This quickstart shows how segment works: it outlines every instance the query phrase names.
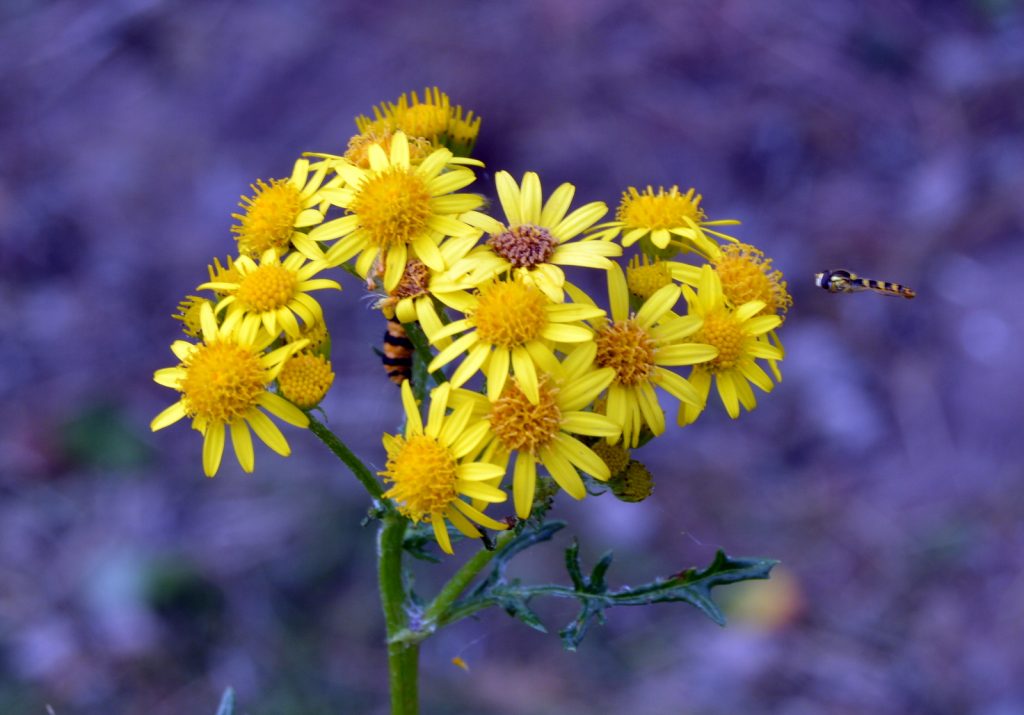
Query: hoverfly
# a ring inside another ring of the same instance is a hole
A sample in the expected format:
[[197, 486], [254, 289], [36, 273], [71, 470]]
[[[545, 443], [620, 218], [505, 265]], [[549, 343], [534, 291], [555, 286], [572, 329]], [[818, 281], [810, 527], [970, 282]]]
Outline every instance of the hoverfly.
[[902, 297], [909, 299], [916, 297], [916, 292], [910, 288], [900, 284], [861, 277], [854, 273], [841, 269], [833, 269], [815, 273], [815, 285], [832, 293], [849, 293], [865, 291], [872, 291], [884, 295]]

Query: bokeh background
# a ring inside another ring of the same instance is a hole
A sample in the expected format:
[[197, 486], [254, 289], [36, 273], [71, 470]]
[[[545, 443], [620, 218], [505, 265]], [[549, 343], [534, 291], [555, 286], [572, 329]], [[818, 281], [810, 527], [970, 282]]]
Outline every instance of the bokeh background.
[[[538, 171], [547, 188], [573, 181], [579, 199], [615, 202], [626, 185], [695, 185], [712, 216], [742, 219], [738, 235], [765, 249], [789, 279], [796, 302], [781, 333], [788, 350], [782, 385], [736, 424], [715, 406], [691, 429], [675, 429], [639, 454], [657, 474], [656, 496], [636, 506], [603, 497], [557, 507], [572, 525], [553, 545], [521, 557], [523, 577], [562, 579], [561, 548], [577, 535], [588, 563], [614, 548], [613, 584], [633, 582], [708, 563], [716, 550], [781, 559], [774, 580], [721, 592], [733, 620], [724, 630], [684, 605], [618, 610], [571, 655], [554, 634], [573, 614], [568, 604], [539, 604], [553, 635], [541, 636], [493, 610], [425, 642], [422, 664], [423, 712], [509, 715], [805, 713], [1024, 713], [1024, 482], [1021, 277], [1024, 273], [1024, 11], [1017, 0], [804, 2], [539, 0], [517, 3], [288, 2], [4, 0], [0, 22], [0, 713], [213, 713], [222, 688], [234, 685], [244, 714], [386, 713], [385, 658], [375, 584], [372, 526], [359, 526], [368, 504], [358, 486], [310, 433], [287, 432], [295, 454], [286, 460], [258, 450], [256, 475], [244, 476], [231, 458], [213, 481], [201, 477], [200, 439], [183, 424], [154, 435], [147, 423], [173, 396], [151, 381], [152, 370], [172, 364], [173, 308], [202, 279], [210, 259], [231, 253], [230, 214], [252, 180], [286, 175], [302, 150], [338, 151], [354, 131], [353, 116], [406, 91], [436, 85], [485, 118], [477, 153], [491, 170]], [[336, 385], [324, 405], [332, 427], [379, 467], [379, 436], [399, 420], [398, 398], [371, 349], [383, 331], [347, 275], [345, 292], [321, 296], [335, 337]], [[841, 266], [918, 289], [915, 301], [826, 294], [810, 285], [814, 270]], [[469, 549], [444, 567], [417, 574], [426, 593]]]

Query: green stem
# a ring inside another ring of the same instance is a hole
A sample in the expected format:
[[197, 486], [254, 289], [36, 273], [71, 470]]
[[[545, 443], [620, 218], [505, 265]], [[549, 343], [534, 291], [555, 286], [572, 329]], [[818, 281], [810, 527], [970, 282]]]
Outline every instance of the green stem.
[[[403, 324], [407, 335], [414, 347], [417, 358], [422, 362], [424, 372], [426, 372], [426, 367], [433, 359], [427, 339], [420, 326], [414, 323]], [[436, 385], [440, 385], [448, 380], [440, 370], [429, 373]]]
[[406, 595], [402, 574], [402, 556], [407, 520], [396, 513], [391, 513], [384, 518], [378, 536], [379, 586], [388, 639], [389, 679], [392, 715], [415, 715], [419, 712], [417, 676], [419, 647], [417, 643], [396, 642], [392, 637], [407, 627]]
[[426, 623], [437, 623], [445, 616], [447, 611], [455, 601], [477, 576], [516, 534], [510, 531], [505, 531], [498, 536], [493, 550], [481, 549], [462, 566], [445, 585], [428, 607], [424, 614]]
[[331, 430], [307, 413], [310, 421], [310, 430], [327, 445], [330, 450], [342, 461], [359, 480], [374, 499], [380, 501], [383, 497], [383, 488], [368, 468]]

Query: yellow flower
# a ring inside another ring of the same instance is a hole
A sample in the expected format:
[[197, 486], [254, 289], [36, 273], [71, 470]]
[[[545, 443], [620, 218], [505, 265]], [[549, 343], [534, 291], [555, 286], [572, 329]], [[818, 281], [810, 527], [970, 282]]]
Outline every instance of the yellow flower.
[[366, 279], [378, 259], [384, 266], [384, 288], [389, 291], [397, 287], [409, 258], [417, 258], [434, 271], [443, 271], [446, 267], [439, 246], [444, 237], [474, 235], [479, 231], [460, 220], [458, 215], [481, 206], [483, 199], [478, 195], [451, 193], [475, 181], [473, 170], [456, 164], [472, 162], [468, 159], [455, 159], [447, 149], [438, 149], [417, 166], [411, 166], [407, 137], [397, 132], [392, 139], [389, 156], [378, 144], [368, 148], [370, 170], [361, 169], [342, 159], [332, 164], [345, 184], [344, 188], [325, 189], [320, 193], [330, 202], [345, 209], [349, 215], [322, 224], [309, 233], [313, 241], [339, 240], [326, 252], [329, 265], [336, 266], [359, 254], [356, 264], [357, 273]]
[[[240, 275], [235, 265], [235, 259], [229, 255], [226, 259], [226, 266], [221, 264], [218, 258], [215, 257], [213, 263], [208, 266], [209, 282], [224, 283], [237, 283], [240, 279]], [[227, 294], [215, 291], [217, 298], [222, 298]]]
[[311, 259], [323, 258], [320, 249], [303, 230], [321, 223], [325, 217], [316, 207], [322, 200], [319, 193], [329, 167], [326, 161], [317, 162], [310, 177], [310, 160], [300, 159], [295, 162], [291, 176], [285, 180], [272, 179], [268, 185], [262, 180], [251, 186], [254, 192], [252, 197], [243, 196], [240, 205], [245, 213], [231, 215], [240, 222], [230, 229], [236, 236], [240, 253], [252, 257], [259, 256], [272, 248], [280, 256], [293, 247]]
[[321, 356], [307, 352], [301, 352], [288, 359], [278, 377], [278, 383], [283, 396], [302, 409], [310, 410], [320, 403], [333, 383], [335, 375], [332, 370], [330, 361]]
[[584, 239], [570, 243], [597, 222], [608, 210], [603, 202], [591, 202], [566, 215], [576, 188], [567, 182], [559, 186], [543, 204], [539, 176], [533, 172], [525, 173], [520, 187], [508, 172], [502, 171], [496, 174], [496, 187], [507, 221], [507, 225], [479, 212], [468, 212], [462, 219], [490, 234], [488, 241], [474, 250], [463, 260], [452, 267], [450, 274], [470, 273], [470, 280], [476, 285], [494, 276], [511, 271], [526, 283], [533, 283], [555, 302], [562, 302], [565, 276], [560, 266], [582, 266], [607, 270], [612, 264], [607, 258], [622, 255], [621, 247], [614, 243]]
[[400, 436], [385, 434], [382, 440], [388, 456], [385, 469], [379, 473], [392, 487], [383, 495], [395, 501], [400, 513], [415, 522], [430, 521], [437, 541], [445, 553], [453, 553], [446, 522], [450, 522], [462, 533], [471, 538], [479, 538], [481, 534], [473, 522], [494, 530], [506, 529], [506, 525], [487, 516], [460, 497], [467, 497], [489, 503], [504, 502], [508, 495], [488, 482], [501, 478], [504, 472], [500, 466], [472, 460], [481, 451], [487, 432], [487, 424], [480, 419], [472, 420], [472, 405], [467, 403], [447, 414], [451, 386], [446, 383], [431, 391], [428, 419], [425, 427], [408, 381], [404, 381], [401, 388], [406, 417], [405, 433]]
[[[703, 409], [703, 400], [693, 385], [667, 367], [700, 363], [714, 358], [718, 351], [714, 346], [700, 342], [685, 342], [686, 338], [701, 330], [702, 318], [692, 315], [679, 317], [671, 311], [680, 297], [680, 288], [674, 284], [663, 286], [646, 300], [635, 314], [630, 314], [628, 290], [622, 270], [616, 265], [607, 273], [611, 318], [597, 323], [597, 366], [614, 368], [616, 375], [609, 387], [603, 411], [622, 427], [622, 443], [629, 448], [636, 448], [645, 424], [656, 437], [665, 431], [664, 415], [659, 405], [655, 387], [660, 387], [684, 403], [698, 410]], [[580, 302], [590, 300], [585, 294], [572, 290], [573, 296]]]
[[181, 321], [183, 332], [190, 337], [194, 338], [198, 338], [201, 332], [200, 317], [200, 313], [202, 305], [208, 302], [207, 299], [196, 296], [188, 296], [177, 305], [178, 313], [171, 316], [172, 318]]
[[295, 316], [299, 316], [307, 326], [323, 319], [322, 309], [318, 302], [308, 294], [309, 291], [330, 288], [341, 290], [341, 286], [334, 280], [312, 278], [327, 266], [321, 261], [307, 262], [303, 254], [291, 253], [282, 262], [274, 250], [268, 250], [261, 258], [259, 266], [247, 256], [242, 256], [234, 264], [239, 276], [238, 282], [207, 282], [198, 287], [223, 292], [227, 295], [217, 304], [215, 312], [219, 313], [227, 307], [227, 318], [238, 314], [241, 318], [240, 331], [246, 341], [253, 342], [261, 324], [270, 336], [276, 338], [282, 330], [290, 337], [297, 338], [301, 331]]
[[[727, 304], [732, 307], [754, 300], [759, 300], [766, 304], [762, 311], [766, 314], [779, 314], [783, 319], [793, 303], [781, 271], [772, 268], [772, 259], [765, 258], [763, 252], [751, 245], [738, 242], [721, 247], [709, 260], [719, 278]], [[674, 279], [694, 287], [700, 286], [702, 268], [686, 263], [671, 261], [666, 263]]]
[[355, 119], [360, 134], [379, 133], [393, 131], [401, 131], [410, 136], [425, 138], [437, 146], [445, 146], [458, 156], [466, 156], [470, 154], [479, 132], [481, 120], [470, 111], [464, 116], [462, 106], [452, 106], [449, 96], [435, 87], [424, 89], [422, 103], [415, 91], [403, 95], [395, 102], [382, 103], [379, 107], [374, 107], [374, 119], [361, 115]]
[[626, 276], [629, 292], [644, 300], [648, 298], [665, 285], [669, 285], [674, 278], [670, 268], [670, 262], [656, 259], [652, 262], [646, 254], [641, 254], [633, 257], [628, 264], [626, 271]]
[[181, 393], [181, 398], [154, 418], [150, 426], [154, 432], [187, 417], [192, 419], [192, 427], [204, 435], [203, 464], [205, 474], [212, 477], [218, 470], [223, 455], [226, 429], [230, 429], [231, 439], [237, 459], [245, 472], [253, 472], [254, 454], [250, 428], [273, 450], [284, 457], [290, 455], [290, 447], [278, 428], [260, 408], [295, 426], [308, 427], [308, 417], [285, 399], [268, 390], [290, 355], [304, 347], [304, 342], [293, 343], [264, 354], [269, 339], [257, 343], [244, 339], [237, 330], [242, 314], [226, 319], [219, 327], [210, 303], [204, 303], [201, 309], [202, 343], [195, 344], [177, 340], [170, 347], [180, 361], [179, 366], [157, 370], [154, 374], [154, 381]]
[[[717, 355], [711, 360], [694, 366], [689, 380], [706, 401], [713, 376], [721, 400], [731, 418], [739, 417], [741, 404], [748, 411], [756, 408], [756, 401], [750, 382], [769, 393], [774, 387], [771, 379], [757, 363], [755, 359], [782, 360], [782, 350], [762, 337], [782, 323], [778, 315], [759, 315], [765, 309], [765, 302], [760, 300], [749, 301], [732, 309], [727, 305], [720, 278], [710, 266], [704, 265], [702, 271], [699, 290], [696, 294], [688, 285], [683, 288], [691, 313], [702, 318], [704, 322], [691, 339], [716, 347]], [[691, 405], [681, 404], [677, 421], [682, 425], [691, 424], [701, 413]]]
[[[409, 259], [397, 286], [386, 294], [376, 305], [388, 319], [395, 317], [402, 323], [419, 323], [429, 340], [443, 327], [434, 299], [451, 308], [464, 312], [469, 304], [466, 290], [473, 287], [468, 281], [456, 282], [430, 269], [418, 259]], [[446, 240], [441, 244], [440, 249], [445, 265], [450, 265], [463, 257], [475, 245], [477, 238], [475, 234]], [[444, 340], [437, 343], [441, 348], [447, 346], [451, 340]]]
[[624, 192], [616, 213], [616, 220], [597, 227], [596, 237], [602, 240], [611, 240], [622, 234], [622, 246], [630, 246], [642, 239], [648, 239], [656, 249], [667, 249], [670, 243], [678, 244], [679, 248], [693, 249], [709, 257], [718, 246], [705, 235], [710, 234], [730, 240], [735, 240], [708, 227], [739, 224], [736, 220], [707, 220], [704, 211], [700, 206], [702, 197], [691, 188], [685, 193], [681, 193], [678, 186], [673, 186], [667, 191], [661, 186], [656, 193], [650, 185], [642, 192], [631, 186]]
[[[373, 131], [363, 134], [358, 134], [350, 138], [344, 158], [354, 165], [365, 170], [370, 169], [369, 156], [369, 147], [376, 144], [381, 146], [387, 154], [390, 150], [391, 141], [394, 134], [393, 129], [380, 132]], [[410, 164], [414, 166], [421, 164], [424, 159], [436, 150], [437, 146], [425, 138], [414, 136], [407, 136], [410, 156]]]
[[783, 318], [792, 304], [792, 299], [787, 289], [787, 284], [781, 271], [772, 269], [772, 259], [766, 259], [762, 251], [753, 246], [741, 242], [724, 246], [716, 256], [711, 259], [711, 263], [720, 279], [725, 297], [731, 305], [736, 306], [754, 300], [761, 300], [765, 305], [762, 312], [768, 314], [778, 314]]
[[593, 331], [577, 322], [602, 316], [605, 312], [591, 304], [555, 303], [537, 288], [520, 280], [499, 281], [493, 280], [481, 286], [474, 295], [466, 294], [464, 310], [466, 318], [454, 321], [435, 333], [432, 341], [435, 345], [442, 339], [464, 332], [462, 336], [440, 351], [428, 367], [429, 371], [438, 370], [465, 352], [466, 357], [450, 377], [452, 387], [460, 387], [481, 368], [486, 373], [488, 398], [493, 401], [501, 394], [511, 370], [518, 379], [519, 386], [533, 405], [540, 400], [538, 368], [543, 372], [558, 373], [559, 367], [549, 342], [575, 344], [593, 341]]
[[485, 412], [489, 425], [490, 459], [505, 469], [511, 456], [516, 456], [513, 471], [513, 494], [517, 516], [527, 519], [534, 503], [538, 466], [544, 467], [560, 487], [576, 499], [583, 499], [587, 492], [579, 472], [584, 472], [601, 481], [611, 478], [609, 467], [601, 457], [574, 435], [581, 435], [613, 439], [619, 436], [621, 427], [607, 416], [586, 410], [615, 377], [611, 368], [595, 369], [596, 345], [586, 342], [567, 357], [556, 374], [542, 376], [538, 383], [539, 400], [535, 403], [528, 399], [516, 380], [510, 381], [497, 399], [491, 404], [481, 395], [460, 389], [460, 398], [477, 403], [475, 413]]
[[396, 103], [382, 103], [379, 108], [374, 106], [374, 119], [361, 115], [355, 119], [359, 133], [382, 129], [400, 130], [408, 135], [422, 137], [434, 140], [447, 131], [451, 107], [448, 95], [435, 87], [425, 89], [422, 103], [415, 91], [400, 96]]

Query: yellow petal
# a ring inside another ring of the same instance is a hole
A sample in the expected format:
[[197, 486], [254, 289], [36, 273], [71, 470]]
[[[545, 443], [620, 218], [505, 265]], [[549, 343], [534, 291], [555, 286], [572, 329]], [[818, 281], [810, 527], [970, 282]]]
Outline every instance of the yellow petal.
[[553, 448], [543, 448], [539, 455], [543, 464], [554, 480], [564, 491], [577, 500], [583, 499], [586, 495], [586, 489], [576, 469], [568, 459], [560, 454]]
[[205, 475], [212, 478], [219, 469], [225, 444], [225, 431], [223, 422], [213, 422], [207, 425], [204, 436], [203, 451], [203, 466]]
[[243, 418], [237, 418], [230, 423], [230, 429], [232, 444], [238, 461], [244, 472], [251, 473], [254, 468], [254, 453], [251, 434], [247, 425]]
[[157, 431], [175, 423], [186, 416], [186, 412], [184, 402], [180, 400], [162, 411], [151, 421], [150, 425], [151, 431]]
[[523, 223], [520, 207], [521, 205], [519, 188], [510, 174], [505, 171], [498, 171], [495, 177], [495, 182], [500, 202], [508, 220], [509, 226], [517, 226]]
[[478, 481], [460, 481], [456, 482], [455, 488], [460, 493], [470, 497], [476, 499], [490, 503], [499, 503], [507, 500], [507, 495], [500, 489]]
[[670, 284], [658, 289], [643, 305], [637, 313], [636, 320], [639, 325], [646, 329], [650, 328], [669, 312], [678, 301], [680, 296], [680, 288], [674, 284]]
[[449, 554], [453, 554], [452, 546], [445, 521], [442, 514], [436, 512], [431, 514], [431, 521], [435, 537], [442, 550]]
[[420, 412], [411, 388], [411, 383], [407, 380], [403, 380], [401, 387], [401, 397], [406, 417], [406, 424], [405, 435], [407, 436], [423, 434], [423, 426]]
[[309, 417], [293, 404], [284, 398], [277, 394], [269, 392], [264, 392], [259, 398], [257, 403], [269, 412], [284, 421], [295, 426], [302, 428], [307, 428], [309, 424]]
[[739, 415], [739, 404], [737, 391], [732, 379], [732, 372], [720, 372], [715, 375], [715, 381], [718, 392], [722, 402], [731, 418], [736, 419]]
[[597, 414], [592, 412], [574, 411], [562, 413], [561, 427], [564, 431], [576, 434], [599, 437], [615, 437], [621, 434], [621, 427], [613, 420], [604, 415]]
[[523, 519], [528, 518], [533, 504], [536, 482], [536, 463], [532, 455], [521, 452], [517, 454], [513, 472], [513, 492], [516, 514]]
[[540, 219], [542, 195], [541, 184], [538, 175], [534, 172], [526, 172], [521, 185], [520, 197], [521, 219], [522, 223], [537, 225]]
[[656, 365], [673, 366], [698, 364], [714, 359], [718, 354], [718, 349], [711, 345], [699, 343], [684, 343], [686, 344], [672, 345], [658, 348], [655, 359]]
[[263, 413], [256, 409], [252, 409], [244, 416], [258, 437], [271, 449], [282, 456], [289, 456], [290, 448], [284, 436], [276, 425]]
[[573, 437], [565, 434], [560, 434], [555, 436], [553, 449], [557, 450], [558, 454], [568, 459], [571, 463], [584, 472], [602, 481], [610, 478], [611, 474], [607, 465], [592, 449]]
[[513, 370], [519, 387], [533, 406], [539, 404], [539, 381], [533, 361], [528, 352], [523, 347], [517, 347], [512, 350], [511, 358]]

